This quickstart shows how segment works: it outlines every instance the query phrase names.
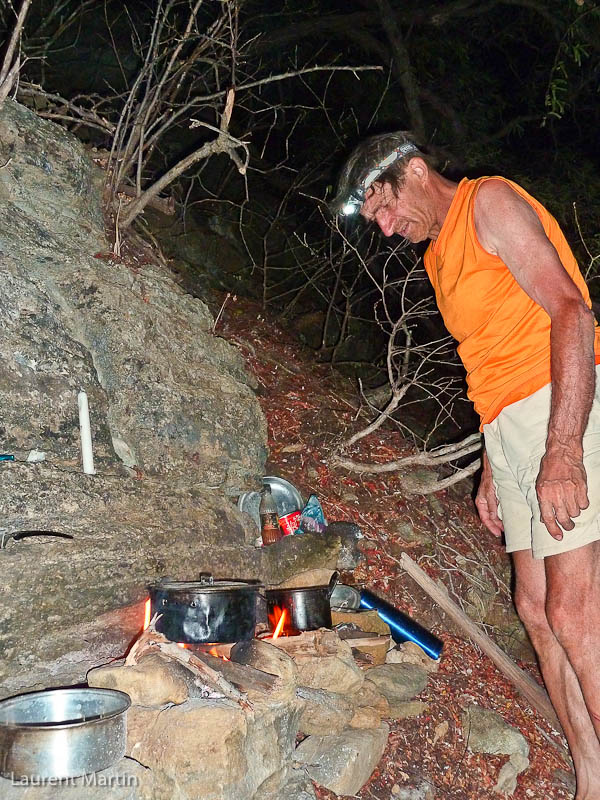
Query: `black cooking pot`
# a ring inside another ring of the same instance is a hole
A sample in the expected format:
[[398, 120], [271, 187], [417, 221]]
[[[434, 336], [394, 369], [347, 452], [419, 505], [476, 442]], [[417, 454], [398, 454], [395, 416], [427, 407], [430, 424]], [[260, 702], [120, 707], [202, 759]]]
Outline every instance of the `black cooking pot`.
[[257, 596], [263, 585], [257, 582], [215, 580], [209, 575], [201, 575], [199, 581], [185, 582], [164, 578], [149, 587], [151, 602], [151, 616], [158, 612], [161, 616], [156, 623], [156, 630], [172, 641], [187, 643], [233, 643], [252, 639], [255, 634]]
[[332, 628], [330, 598], [339, 578], [339, 572], [334, 572], [328, 585], [283, 589], [270, 589], [265, 592], [267, 603], [267, 609], [270, 619], [275, 613], [275, 609], [286, 610], [288, 615], [284, 629], [292, 628], [297, 632], [315, 630], [321, 627]]

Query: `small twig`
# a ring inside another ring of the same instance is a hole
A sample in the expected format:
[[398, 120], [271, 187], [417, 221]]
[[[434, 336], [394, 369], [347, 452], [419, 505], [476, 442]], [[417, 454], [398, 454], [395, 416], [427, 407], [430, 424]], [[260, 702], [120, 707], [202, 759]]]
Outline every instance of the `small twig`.
[[121, 253], [121, 241], [119, 224], [119, 220], [122, 202], [120, 197], [116, 213], [115, 224], [115, 238], [113, 248], [113, 253], [120, 257]]
[[[231, 292], [227, 292], [227, 293], [216, 316], [210, 331], [214, 334], [215, 332], [226, 305], [231, 296]], [[233, 297], [233, 301], [237, 300], [235, 294]]]

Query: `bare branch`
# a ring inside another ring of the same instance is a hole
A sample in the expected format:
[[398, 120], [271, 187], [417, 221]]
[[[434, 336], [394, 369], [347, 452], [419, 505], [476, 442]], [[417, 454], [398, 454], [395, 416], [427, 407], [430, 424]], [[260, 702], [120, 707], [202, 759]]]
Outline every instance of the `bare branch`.
[[11, 91], [18, 76], [21, 64], [20, 55], [16, 52], [18, 44], [20, 40], [25, 19], [31, 4], [31, 0], [23, 0], [8, 42], [2, 63], [0, 67], [0, 105]]
[[397, 471], [414, 466], [437, 466], [451, 462], [476, 452], [481, 449], [481, 434], [473, 434], [454, 444], [445, 446], [429, 451], [418, 452], [390, 462], [382, 463], [360, 463], [348, 458], [337, 455], [332, 456], [332, 463], [354, 472], [361, 473], [379, 474]]

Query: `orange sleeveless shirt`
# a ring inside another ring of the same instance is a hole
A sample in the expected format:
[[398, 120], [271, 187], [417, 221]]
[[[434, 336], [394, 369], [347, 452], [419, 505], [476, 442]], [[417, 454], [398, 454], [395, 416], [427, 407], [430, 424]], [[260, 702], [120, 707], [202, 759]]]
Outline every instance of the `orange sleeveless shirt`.
[[[425, 267], [435, 292], [437, 303], [448, 331], [459, 343], [457, 350], [467, 372], [468, 395], [481, 419], [481, 427], [494, 419], [505, 406], [531, 395], [550, 381], [550, 318], [543, 308], [534, 302], [520, 286], [500, 258], [487, 252], [479, 243], [474, 226], [474, 208], [476, 192], [483, 181], [489, 179], [485, 177], [474, 180], [463, 179], [459, 185], [437, 240], [430, 243], [424, 258]], [[551, 214], [522, 188], [508, 179], [493, 177], [506, 182], [533, 207], [567, 272], [579, 289], [587, 305], [591, 307], [589, 293], [576, 261], [558, 224]], [[596, 363], [600, 361], [600, 328], [596, 325], [595, 347]]]

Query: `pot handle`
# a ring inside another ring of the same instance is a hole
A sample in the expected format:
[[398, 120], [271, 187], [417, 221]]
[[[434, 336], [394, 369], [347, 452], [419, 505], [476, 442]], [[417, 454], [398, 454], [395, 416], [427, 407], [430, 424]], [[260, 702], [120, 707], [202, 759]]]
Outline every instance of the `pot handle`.
[[328, 585], [327, 600], [331, 597], [332, 593], [339, 581], [340, 574], [337, 570], [333, 572]]

